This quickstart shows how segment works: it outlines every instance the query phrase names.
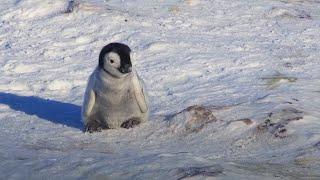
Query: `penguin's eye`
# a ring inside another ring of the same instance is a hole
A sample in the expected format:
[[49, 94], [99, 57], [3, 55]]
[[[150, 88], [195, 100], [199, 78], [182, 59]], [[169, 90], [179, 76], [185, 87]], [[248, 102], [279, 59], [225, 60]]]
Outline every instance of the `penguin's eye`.
[[112, 60], [111, 58], [110, 63], [113, 64], [114, 62], [113, 58]]

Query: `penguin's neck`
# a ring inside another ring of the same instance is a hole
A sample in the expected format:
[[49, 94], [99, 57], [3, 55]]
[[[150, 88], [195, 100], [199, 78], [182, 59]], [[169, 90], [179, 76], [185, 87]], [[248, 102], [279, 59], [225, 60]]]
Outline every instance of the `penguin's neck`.
[[117, 77], [113, 76], [110, 74], [102, 70], [96, 70], [97, 74], [96, 74], [99, 81], [101, 81], [101, 83], [104, 89], [107, 88], [105, 89], [120, 91], [118, 90], [123, 90], [129, 87], [130, 82], [132, 74], [129, 74], [125, 76], [121, 77]]

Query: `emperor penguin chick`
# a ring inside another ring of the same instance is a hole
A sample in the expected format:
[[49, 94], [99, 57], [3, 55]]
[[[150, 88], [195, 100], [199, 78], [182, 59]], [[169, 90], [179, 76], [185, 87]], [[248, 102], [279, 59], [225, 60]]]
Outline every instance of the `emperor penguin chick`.
[[84, 97], [82, 109], [82, 120], [85, 126], [85, 131], [92, 132], [111, 128], [113, 129], [122, 127], [125, 128], [129, 128], [139, 124], [148, 120], [149, 112], [148, 101], [147, 96], [143, 82], [140, 78], [137, 73], [132, 67], [130, 55], [131, 50], [127, 45], [119, 43], [112, 43], [102, 48], [99, 57], [99, 64], [90, 76], [88, 82]]

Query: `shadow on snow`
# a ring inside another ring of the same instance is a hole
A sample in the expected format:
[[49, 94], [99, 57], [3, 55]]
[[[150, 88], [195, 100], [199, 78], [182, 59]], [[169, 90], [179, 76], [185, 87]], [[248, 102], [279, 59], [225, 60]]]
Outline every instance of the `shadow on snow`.
[[35, 115], [43, 119], [47, 120], [51, 122], [60, 124], [75, 128], [82, 130], [82, 125], [80, 113], [81, 111], [81, 107], [73, 104], [56, 101], [54, 100], [44, 99], [34, 96], [21, 96], [9, 93], [0, 92], [0, 103], [8, 105], [11, 109], [23, 112], [29, 115]]

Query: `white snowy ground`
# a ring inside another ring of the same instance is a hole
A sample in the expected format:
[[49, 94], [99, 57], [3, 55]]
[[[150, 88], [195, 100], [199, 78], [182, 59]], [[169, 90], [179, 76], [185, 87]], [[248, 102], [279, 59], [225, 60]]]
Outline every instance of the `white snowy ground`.
[[[72, 13], [64, 13], [68, 5], [67, 0], [0, 0], [0, 179], [178, 179], [189, 178], [202, 179], [206, 178], [227, 179], [320, 179], [320, 0], [196, 0], [146, 1], [140, 0], [80, 1]], [[100, 133], [84, 134], [80, 120], [80, 108], [87, 78], [97, 64], [98, 54], [103, 46], [114, 41], [128, 44], [133, 50], [133, 63], [147, 85], [151, 104], [151, 116], [149, 122], [132, 129], [108, 130]], [[218, 121], [194, 125], [202, 127], [195, 131], [187, 131], [183, 125], [186, 120], [183, 113], [175, 114], [192, 105], [202, 105], [212, 110]]]

